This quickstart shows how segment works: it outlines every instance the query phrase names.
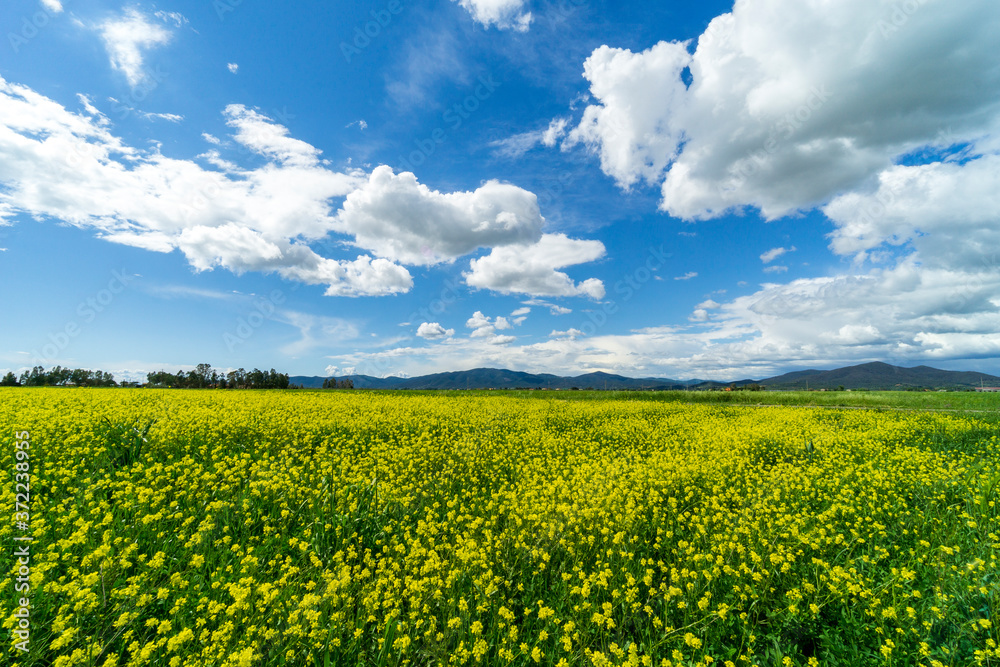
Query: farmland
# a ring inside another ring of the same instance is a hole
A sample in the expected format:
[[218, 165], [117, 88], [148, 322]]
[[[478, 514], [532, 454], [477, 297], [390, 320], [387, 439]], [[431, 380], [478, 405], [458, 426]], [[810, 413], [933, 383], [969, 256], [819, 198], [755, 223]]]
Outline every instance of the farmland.
[[[0, 388], [0, 496], [14, 514], [17, 433], [30, 439], [30, 639], [23, 653], [11, 638], [4, 651], [21, 665], [556, 665], [560, 667], [622, 665], [997, 665], [1000, 604], [998, 490], [1000, 479], [1000, 430], [987, 414], [749, 405], [717, 402], [774, 398], [762, 395], [689, 403], [630, 395], [440, 395], [337, 392], [213, 392], [112, 389], [77, 390]], [[18, 525], [3, 523], [0, 573], [5, 629], [14, 630], [19, 564], [13, 555]], [[961, 409], [986, 407], [970, 394]]]

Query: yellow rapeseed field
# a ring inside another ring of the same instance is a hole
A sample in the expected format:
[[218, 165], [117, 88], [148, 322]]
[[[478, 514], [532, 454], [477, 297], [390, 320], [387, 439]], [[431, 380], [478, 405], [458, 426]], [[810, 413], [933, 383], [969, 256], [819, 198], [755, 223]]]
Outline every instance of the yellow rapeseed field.
[[716, 665], [998, 665], [1000, 440], [995, 426], [972, 417], [881, 411], [733, 407], [644, 401], [527, 399], [482, 395], [450, 397], [344, 392], [271, 392], [0, 389], [0, 499], [15, 514], [16, 433], [30, 433], [30, 639], [25, 653], [18, 648], [16, 537], [23, 532], [9, 519], [1, 527], [0, 588], [4, 602], [4, 664], [210, 666], [291, 665]]

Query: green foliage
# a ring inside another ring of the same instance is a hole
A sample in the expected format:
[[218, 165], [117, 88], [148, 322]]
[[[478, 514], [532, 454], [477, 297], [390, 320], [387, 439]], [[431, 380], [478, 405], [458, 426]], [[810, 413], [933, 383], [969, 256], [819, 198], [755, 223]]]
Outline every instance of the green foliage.
[[155, 423], [155, 419], [144, 423], [139, 420], [129, 423], [113, 423], [105, 417], [97, 425], [95, 435], [99, 442], [103, 443], [106, 460], [112, 472], [121, 469], [127, 470], [140, 460], [144, 449], [148, 441], [149, 432]]

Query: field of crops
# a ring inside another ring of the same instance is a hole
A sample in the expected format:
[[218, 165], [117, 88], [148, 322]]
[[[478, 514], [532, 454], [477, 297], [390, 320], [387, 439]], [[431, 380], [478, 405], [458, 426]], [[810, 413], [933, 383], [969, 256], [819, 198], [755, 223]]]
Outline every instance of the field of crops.
[[[13, 516], [17, 465], [30, 476], [30, 592], [17, 592], [22, 525], [3, 522], [0, 573], [6, 645], [0, 663], [26, 665], [550, 665], [564, 666], [647, 665], [998, 665], [1000, 431], [981, 417], [909, 412], [683, 404], [651, 401], [525, 399], [503, 396], [401, 396], [370, 393], [0, 389], [0, 499]], [[18, 599], [30, 596], [30, 639], [18, 649]]]

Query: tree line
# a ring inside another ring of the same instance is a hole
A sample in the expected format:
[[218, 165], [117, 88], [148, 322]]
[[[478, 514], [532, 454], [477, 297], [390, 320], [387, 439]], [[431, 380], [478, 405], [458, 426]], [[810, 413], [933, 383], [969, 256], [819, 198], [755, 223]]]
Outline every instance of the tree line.
[[0, 386], [24, 386], [28, 387], [49, 386], [61, 386], [72, 385], [88, 387], [112, 387], [119, 386], [111, 373], [81, 369], [73, 369], [57, 366], [47, 372], [43, 366], [35, 366], [29, 371], [24, 371], [19, 378], [9, 371], [0, 381]]
[[[198, 364], [193, 371], [173, 373], [163, 371], [147, 373], [147, 387], [173, 388], [262, 389], [288, 389], [290, 385], [289, 375], [272, 369], [268, 371], [255, 368], [249, 372], [242, 368], [227, 373], [213, 369], [210, 364]], [[0, 381], [0, 387], [16, 387], [67, 386], [98, 387], [139, 386], [139, 383], [116, 382], [112, 374], [107, 372], [65, 368], [58, 366], [48, 371], [43, 366], [36, 366], [29, 371], [24, 371], [19, 377], [9, 371]]]
[[274, 369], [262, 371], [256, 368], [250, 371], [241, 368], [225, 373], [212, 369], [209, 364], [199, 364], [195, 369], [186, 373], [182, 371], [175, 374], [162, 371], [147, 374], [148, 385], [154, 387], [185, 388], [242, 389], [288, 389], [290, 385], [289, 374], [279, 373]]

